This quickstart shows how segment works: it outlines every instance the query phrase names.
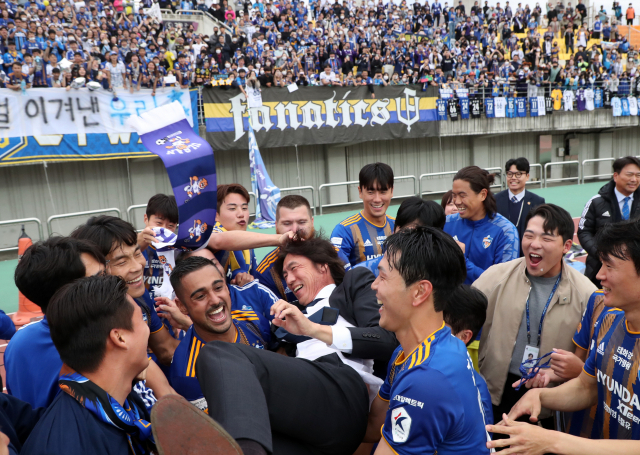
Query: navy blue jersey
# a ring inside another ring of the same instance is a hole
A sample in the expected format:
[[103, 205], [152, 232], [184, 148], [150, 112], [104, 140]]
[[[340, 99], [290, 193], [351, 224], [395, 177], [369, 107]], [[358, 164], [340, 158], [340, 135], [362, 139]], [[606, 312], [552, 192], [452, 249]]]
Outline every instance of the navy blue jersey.
[[605, 310], [600, 316], [584, 368], [584, 372], [598, 381], [598, 402], [593, 424], [589, 437], [593, 439], [627, 439], [640, 440], [640, 381], [638, 377], [640, 365], [640, 332], [630, 332], [624, 312], [614, 308]]
[[401, 346], [396, 349], [389, 364], [387, 376], [379, 392], [379, 398], [390, 402], [382, 431], [383, 443], [387, 443], [396, 454], [467, 454], [472, 455], [489, 453], [485, 443], [490, 439], [485, 428], [485, 420], [481, 394], [476, 383], [472, 362], [462, 341], [453, 336], [450, 329], [443, 323], [442, 327], [428, 337], [412, 352], [405, 355]]
[[[163, 329], [163, 325], [162, 320], [158, 317], [157, 312], [155, 306], [155, 301], [151, 297], [149, 293], [145, 290], [144, 294], [140, 297], [135, 299], [136, 303], [143, 308], [143, 314], [148, 325], [151, 333], [152, 334], [156, 333]], [[144, 310], [145, 306], [148, 311], [148, 314], [144, 314], [147, 312]]]
[[274, 318], [270, 313], [271, 306], [278, 301], [278, 297], [266, 287], [261, 284], [258, 280], [254, 280], [241, 287], [233, 285], [228, 286], [231, 299], [231, 312], [234, 317], [241, 319], [244, 313], [256, 313], [260, 318], [259, 325], [264, 332], [270, 332], [270, 321]]
[[156, 297], [156, 290], [161, 288], [163, 283], [165, 268], [168, 276], [169, 276], [172, 270], [171, 266], [167, 261], [165, 257], [162, 253], [159, 254], [154, 248], [150, 246], [142, 252], [147, 262], [144, 271], [144, 285], [152, 300]]
[[486, 118], [495, 118], [495, 100], [492, 98], [486, 98], [485, 101], [485, 112]]
[[382, 246], [387, 237], [393, 233], [394, 227], [395, 219], [387, 215], [384, 226], [377, 226], [369, 221], [359, 212], [338, 224], [333, 230], [331, 237], [331, 241], [348, 259], [351, 266], [354, 266], [359, 263], [382, 255]]
[[438, 120], [440, 121], [447, 120], [447, 101], [442, 99], [441, 99], [436, 100], [436, 101]]
[[530, 116], [533, 117], [538, 117], [539, 115], [538, 97], [533, 97], [531, 98], [530, 99]]
[[603, 310], [605, 309], [604, 302], [604, 294], [602, 290], [596, 290], [590, 297], [580, 322], [573, 337], [573, 342], [579, 347], [585, 350], [589, 350], [590, 342], [593, 336], [596, 327], [596, 323]]
[[470, 112], [469, 105], [469, 99], [467, 98], [463, 98], [459, 100], [460, 102], [460, 115], [462, 119], [469, 119]]
[[[133, 453], [126, 433], [116, 427], [101, 420], [67, 393], [60, 393], [42, 416], [28, 438], [21, 451], [21, 455], [64, 454], [120, 455]], [[149, 415], [141, 401], [132, 392], [127, 399], [136, 400], [142, 413], [142, 418], [149, 421]]]
[[[197, 334], [193, 325], [187, 332], [175, 351], [170, 369], [169, 382], [175, 391], [201, 410], [208, 412], [208, 406], [197, 379], [195, 367], [201, 348], [206, 344]], [[235, 342], [253, 346], [263, 350], [270, 340], [270, 331], [265, 332], [260, 329], [260, 316], [252, 311], [246, 311], [241, 318], [232, 313], [232, 320], [237, 332]]]
[[[253, 273], [257, 267], [254, 249], [249, 250], [235, 251], [218, 250], [214, 255], [225, 271], [228, 283], [239, 273]], [[226, 229], [217, 221], [213, 229], [213, 234], [222, 232], [226, 232]]]
[[35, 409], [28, 403], [6, 394], [0, 394], [0, 429], [9, 439], [9, 455], [19, 454], [23, 444], [45, 411], [45, 408], [39, 408]]
[[511, 222], [497, 212], [492, 220], [487, 216], [481, 220], [474, 221], [461, 218], [459, 214], [448, 215], [444, 230], [453, 237], [466, 245], [464, 254], [467, 268], [466, 284], [471, 284], [487, 269], [492, 265], [510, 261], [519, 257], [519, 235], [517, 229]]

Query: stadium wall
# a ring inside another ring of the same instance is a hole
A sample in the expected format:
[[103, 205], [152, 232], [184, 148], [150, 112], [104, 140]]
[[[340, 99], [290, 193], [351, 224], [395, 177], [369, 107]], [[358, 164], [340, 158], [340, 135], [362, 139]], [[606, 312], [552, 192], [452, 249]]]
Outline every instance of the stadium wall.
[[[484, 167], [502, 167], [510, 157], [524, 156], [534, 163], [572, 159], [580, 160], [638, 154], [640, 134], [636, 118], [613, 118], [608, 110], [602, 114], [596, 113], [576, 113], [565, 117], [581, 117], [581, 125], [572, 120], [560, 121], [562, 115], [539, 119], [501, 119], [442, 122], [441, 137], [370, 142], [332, 146], [319, 145], [265, 149], [261, 150], [265, 164], [275, 184], [282, 188], [310, 185], [317, 189], [321, 184], [353, 180], [357, 180], [359, 169], [366, 163], [383, 160], [392, 166], [397, 176], [458, 170], [467, 165], [475, 164]], [[55, 163], [0, 168], [0, 221], [37, 216], [42, 222], [47, 237], [46, 220], [50, 215], [117, 207], [125, 218], [127, 208], [135, 204], [145, 204], [149, 197], [159, 192], [170, 192], [169, 182], [161, 161], [155, 157], [138, 159]], [[250, 180], [248, 151], [217, 152], [216, 159], [219, 183], [239, 182], [250, 189]], [[342, 203], [358, 200], [357, 190], [338, 187], [323, 191], [323, 203]], [[19, 226], [0, 226], [0, 248], [15, 246], [19, 233]], [[451, 176], [423, 180], [423, 191], [445, 190], [450, 187]], [[67, 234], [84, 219], [79, 217], [53, 222], [53, 233]], [[576, 137], [579, 142], [570, 152], [571, 156], [558, 158], [556, 149], [567, 146], [567, 139]], [[395, 195], [414, 193], [413, 181], [397, 182]], [[588, 166], [586, 170], [589, 174], [610, 173], [610, 162]], [[576, 166], [563, 170], [555, 167], [549, 177], [577, 176]], [[551, 135], [551, 150], [541, 154], [540, 135]], [[142, 224], [143, 209], [133, 212], [138, 227]], [[39, 238], [34, 225], [28, 225], [26, 231], [35, 239]], [[491, 125], [493, 134], [476, 134]], [[538, 130], [527, 122], [538, 122]], [[531, 173], [534, 179], [539, 178], [537, 170]], [[555, 127], [552, 133], [541, 128]], [[591, 129], [581, 129], [585, 125]]]

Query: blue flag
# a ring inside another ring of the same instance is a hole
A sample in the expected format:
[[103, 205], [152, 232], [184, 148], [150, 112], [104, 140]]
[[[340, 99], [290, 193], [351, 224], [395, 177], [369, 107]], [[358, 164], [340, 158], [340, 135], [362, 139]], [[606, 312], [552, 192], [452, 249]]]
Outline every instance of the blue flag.
[[279, 188], [274, 185], [268, 174], [260, 153], [250, 119], [248, 132], [252, 190], [256, 196], [256, 218], [250, 227], [263, 229], [267, 228], [271, 228], [275, 226], [276, 212], [276, 207], [281, 197]]
[[[171, 240], [174, 248], [192, 250], [206, 247], [215, 223], [217, 199], [217, 189], [216, 168], [212, 149], [208, 142], [198, 136], [188, 122], [183, 108], [177, 101], [144, 113], [140, 116], [129, 117], [128, 124], [138, 132], [143, 143], [148, 150], [160, 157], [165, 165], [177, 204], [179, 215], [179, 225], [177, 237]], [[162, 241], [167, 239], [157, 239]]]

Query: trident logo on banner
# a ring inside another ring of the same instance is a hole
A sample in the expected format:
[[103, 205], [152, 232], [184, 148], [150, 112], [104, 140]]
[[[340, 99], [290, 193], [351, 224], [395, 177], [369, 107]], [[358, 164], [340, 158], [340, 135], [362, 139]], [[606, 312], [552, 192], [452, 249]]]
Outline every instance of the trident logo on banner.
[[[403, 117], [401, 108], [402, 98], [396, 98], [396, 110], [398, 121], [408, 126], [407, 127], [407, 131], [411, 131], [411, 126], [418, 121], [420, 116], [419, 107], [419, 99], [416, 95], [416, 91], [411, 89], [406, 88], [404, 89], [406, 113], [406, 117]], [[410, 99], [413, 98], [413, 105], [410, 104]]]

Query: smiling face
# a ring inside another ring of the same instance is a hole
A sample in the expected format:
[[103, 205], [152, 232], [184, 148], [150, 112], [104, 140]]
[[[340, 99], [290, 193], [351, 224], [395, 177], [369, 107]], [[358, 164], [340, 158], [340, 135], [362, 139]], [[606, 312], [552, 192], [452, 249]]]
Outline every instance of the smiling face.
[[634, 164], [628, 164], [618, 173], [614, 173], [613, 176], [614, 181], [619, 192], [626, 196], [633, 194], [637, 190], [640, 185], [640, 168]]
[[478, 193], [474, 192], [470, 185], [470, 183], [465, 180], [458, 179], [453, 181], [452, 192], [453, 201], [457, 208], [461, 218], [477, 221], [483, 219], [486, 215], [486, 211], [484, 207], [484, 201], [487, 196], [487, 190], [483, 189]]
[[249, 214], [248, 201], [242, 195], [235, 193], [229, 193], [224, 200], [220, 207], [220, 209], [216, 214], [216, 221], [219, 221], [226, 230], [246, 230], [249, 219]]
[[144, 222], [146, 227], [159, 227], [168, 229], [175, 233], [178, 224], [172, 222], [167, 218], [165, 218], [159, 215], [151, 215], [149, 218], [145, 213], [144, 218]]
[[563, 241], [562, 237], [556, 232], [545, 232], [543, 225], [545, 221], [541, 216], [534, 216], [529, 221], [522, 240], [522, 247], [528, 273], [533, 276], [540, 277], [552, 277], [558, 275], [561, 270], [563, 255], [568, 252], [572, 244], [572, 240]]
[[212, 265], [203, 267], [185, 276], [181, 281], [181, 285], [177, 292], [178, 298], [176, 302], [183, 313], [190, 316], [199, 335], [206, 339], [216, 335], [227, 334], [232, 324], [230, 294], [224, 278], [215, 267]]
[[380, 306], [380, 319], [379, 326], [389, 331], [397, 332], [411, 316], [411, 294], [410, 287], [406, 286], [404, 280], [396, 268], [391, 268], [386, 252], [378, 266], [379, 274], [371, 287], [376, 293], [376, 297]]
[[364, 216], [370, 218], [377, 218], [384, 217], [393, 196], [393, 188], [389, 188], [385, 190], [381, 189], [378, 182], [375, 180], [371, 188], [366, 188], [358, 187], [359, 195], [364, 204]]
[[509, 188], [513, 194], [518, 194], [525, 189], [526, 182], [529, 180], [529, 174], [523, 171], [517, 169], [516, 165], [512, 165], [507, 172], [507, 180]]
[[625, 260], [611, 256], [608, 258], [600, 258], [602, 262], [602, 266], [597, 275], [596, 279], [600, 280], [604, 295], [604, 304], [608, 307], [616, 307], [626, 311], [637, 304], [640, 299], [640, 281], [634, 264], [631, 259]]
[[143, 279], [143, 272], [146, 264], [146, 260], [138, 245], [130, 246], [123, 244], [114, 247], [110, 253], [105, 257], [108, 261], [107, 272], [111, 275], [120, 277], [126, 281], [129, 295], [134, 298], [141, 297], [144, 293], [145, 289]]
[[294, 294], [301, 305], [307, 305], [313, 301], [321, 290], [326, 286], [334, 283], [333, 279], [327, 266], [316, 264], [309, 259], [303, 256], [288, 254], [283, 262], [283, 277], [288, 287]]

